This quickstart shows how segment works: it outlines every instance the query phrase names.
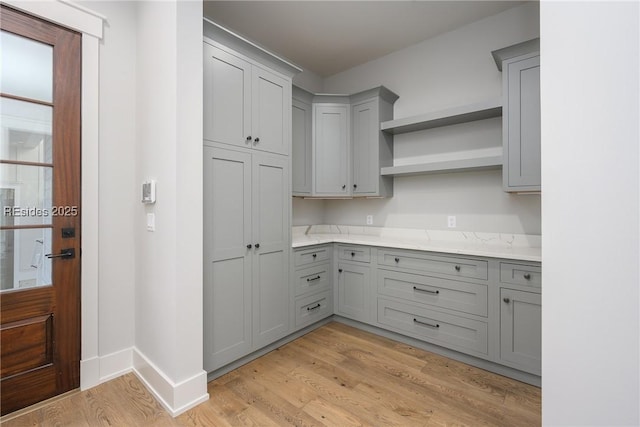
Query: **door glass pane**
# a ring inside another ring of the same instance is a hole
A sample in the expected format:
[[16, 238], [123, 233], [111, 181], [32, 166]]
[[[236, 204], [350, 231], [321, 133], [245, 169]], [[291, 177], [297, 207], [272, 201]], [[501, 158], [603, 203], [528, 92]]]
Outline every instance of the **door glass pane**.
[[52, 163], [52, 107], [5, 98], [0, 98], [0, 159], [29, 162]]
[[51, 285], [51, 260], [44, 255], [51, 253], [51, 241], [52, 233], [50, 228], [40, 229], [0, 230], [0, 287], [2, 291], [13, 289]]
[[48, 167], [2, 164], [0, 171], [0, 191], [2, 192], [0, 217], [2, 217], [2, 226], [33, 225], [51, 224], [53, 215], [58, 214], [52, 210], [52, 168]]
[[52, 103], [53, 50], [52, 46], [10, 33], [5, 31], [1, 31], [0, 38], [1, 65], [0, 72], [0, 91], [8, 94]]

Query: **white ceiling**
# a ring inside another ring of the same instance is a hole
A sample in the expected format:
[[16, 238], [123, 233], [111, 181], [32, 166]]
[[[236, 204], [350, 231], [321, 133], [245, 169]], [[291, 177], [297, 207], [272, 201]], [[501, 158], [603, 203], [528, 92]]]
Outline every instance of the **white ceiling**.
[[499, 13], [507, 9], [523, 3], [522, 1], [362, 1], [214, 1], [204, 0], [204, 16], [225, 27], [255, 42], [265, 48], [323, 77], [329, 76], [480, 19]]

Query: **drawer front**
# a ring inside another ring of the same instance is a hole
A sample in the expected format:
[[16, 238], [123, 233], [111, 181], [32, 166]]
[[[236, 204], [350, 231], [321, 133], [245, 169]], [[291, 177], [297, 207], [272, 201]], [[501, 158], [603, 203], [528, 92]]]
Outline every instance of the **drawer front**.
[[389, 250], [378, 250], [378, 264], [393, 267], [410, 269], [459, 277], [487, 280], [488, 276], [488, 262], [483, 260], [478, 260], [472, 259], [423, 254], [414, 252], [410, 252]]
[[378, 322], [404, 334], [433, 343], [468, 353], [486, 355], [488, 354], [488, 328], [487, 323], [440, 312], [417, 306], [378, 298]]
[[294, 262], [296, 267], [304, 266], [312, 264], [316, 262], [326, 261], [331, 259], [331, 246], [325, 245], [327, 246], [318, 246], [295, 250], [294, 255]]
[[369, 263], [371, 258], [371, 252], [369, 247], [355, 246], [351, 246], [337, 245], [338, 254], [338, 258], [342, 260], [362, 262]]
[[321, 265], [299, 270], [295, 272], [295, 295], [298, 296], [311, 292], [316, 292], [329, 289], [331, 286], [332, 279], [331, 263], [326, 263]]
[[333, 310], [333, 300], [331, 291], [327, 290], [318, 294], [313, 295], [296, 299], [295, 306], [295, 323], [296, 327], [307, 325], [331, 315]]
[[537, 287], [541, 287], [541, 268], [542, 267], [500, 262], [500, 281], [503, 283]]
[[432, 277], [387, 270], [378, 269], [378, 294], [401, 298], [413, 302], [417, 302], [462, 312], [486, 317], [488, 308], [487, 302], [488, 294], [487, 285], [470, 283]]

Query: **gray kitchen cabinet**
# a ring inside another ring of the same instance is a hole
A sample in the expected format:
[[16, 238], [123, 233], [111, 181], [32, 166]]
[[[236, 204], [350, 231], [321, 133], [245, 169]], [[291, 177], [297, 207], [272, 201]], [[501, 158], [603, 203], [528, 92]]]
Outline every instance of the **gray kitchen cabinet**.
[[205, 140], [281, 154], [289, 154], [289, 138], [291, 87], [290, 82], [280, 76], [217, 47], [204, 42], [204, 80], [203, 84], [204, 96], [203, 110], [204, 136]]
[[399, 97], [383, 86], [350, 95], [313, 94], [294, 86], [292, 106], [293, 196], [322, 198], [349, 197], [391, 197], [393, 193], [393, 176], [381, 176], [380, 171], [382, 167], [390, 167], [393, 163], [393, 135], [380, 130], [380, 123], [393, 117], [393, 104]]
[[503, 70], [503, 95], [504, 99], [503, 126], [503, 154], [504, 158], [503, 173], [503, 186], [506, 192], [532, 192], [541, 190], [541, 137], [540, 86], [540, 57], [537, 52], [503, 60], [502, 64]]
[[284, 336], [289, 332], [289, 258], [290, 236], [289, 213], [289, 183], [288, 162], [285, 157], [254, 152], [244, 152], [214, 147], [205, 147], [204, 184], [204, 254], [205, 258], [204, 279], [204, 328], [205, 370], [212, 371]]
[[293, 255], [293, 260], [295, 267], [293, 274], [293, 287], [292, 294], [296, 296], [293, 298], [294, 324], [296, 330], [333, 315], [333, 264], [332, 259], [333, 245], [329, 244], [295, 249]]
[[307, 196], [311, 195], [312, 187], [312, 110], [311, 97], [310, 93], [308, 99], [304, 96], [304, 92], [294, 87], [293, 91], [292, 112], [292, 194], [295, 196]]
[[254, 243], [251, 228], [252, 215], [251, 206], [251, 173], [252, 165], [250, 153], [208, 147], [204, 147], [204, 311], [204, 368], [208, 371], [212, 371], [250, 352], [252, 345], [252, 249], [246, 246]]
[[537, 375], [541, 375], [541, 294], [506, 288], [500, 288], [500, 360], [506, 364]]
[[352, 149], [352, 193], [354, 197], [362, 196], [377, 197], [391, 197], [393, 193], [393, 176], [381, 176], [381, 168], [393, 166], [393, 134], [381, 131], [380, 122], [393, 119], [393, 104], [399, 97], [395, 94], [382, 86], [377, 88], [351, 96], [351, 127]]
[[335, 310], [336, 314], [355, 320], [366, 322], [370, 322], [370, 290], [371, 286], [370, 275], [370, 267], [348, 263], [338, 262], [337, 269], [337, 279], [335, 291], [335, 297], [336, 301]]
[[290, 228], [289, 167], [287, 158], [263, 154], [253, 154], [252, 181], [252, 206], [253, 264], [253, 316], [254, 347], [259, 348], [285, 336], [289, 329], [289, 278]]
[[312, 105], [314, 118], [313, 125], [313, 181], [314, 195], [328, 197], [343, 197], [351, 195], [351, 183], [349, 171], [350, 156], [349, 119], [349, 108], [348, 104], [326, 103]]

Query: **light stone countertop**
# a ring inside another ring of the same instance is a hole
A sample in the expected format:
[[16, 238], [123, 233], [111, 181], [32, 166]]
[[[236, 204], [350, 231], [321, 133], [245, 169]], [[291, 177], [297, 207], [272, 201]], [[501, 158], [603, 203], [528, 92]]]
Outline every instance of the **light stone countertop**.
[[294, 226], [292, 232], [292, 247], [297, 248], [328, 243], [342, 243], [425, 251], [508, 259], [541, 262], [541, 236], [535, 235], [457, 231], [427, 230], [362, 226], [324, 225], [315, 225], [311, 226]]

